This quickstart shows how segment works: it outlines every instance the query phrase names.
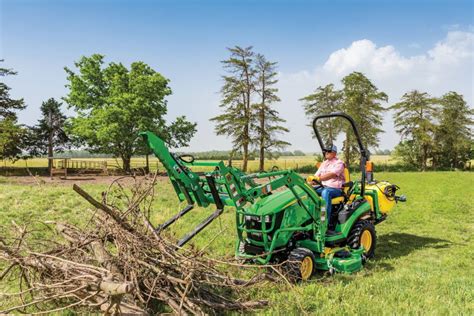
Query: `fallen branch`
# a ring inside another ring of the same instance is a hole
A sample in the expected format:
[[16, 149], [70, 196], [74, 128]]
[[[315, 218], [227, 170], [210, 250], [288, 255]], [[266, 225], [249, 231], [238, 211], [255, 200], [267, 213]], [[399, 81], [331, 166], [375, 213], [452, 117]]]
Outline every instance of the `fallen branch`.
[[[86, 227], [82, 228], [66, 223], [49, 222], [57, 234], [54, 240], [35, 240], [32, 234], [22, 228], [12, 227], [11, 233], [12, 237], [0, 236], [0, 258], [7, 262], [6, 269], [0, 273], [0, 278], [12, 276], [26, 281], [17, 293], [3, 294], [11, 299], [17, 297], [21, 303], [0, 312], [7, 313], [17, 311], [43, 314], [69, 309], [93, 312], [137, 314], [153, 314], [168, 309], [177, 314], [196, 314], [219, 313], [225, 310], [248, 311], [266, 306], [266, 301], [246, 301], [243, 288], [264, 279], [258, 276], [248, 280], [239, 280], [217, 269], [217, 265], [225, 266], [226, 262], [220, 259], [219, 264], [205, 256], [204, 250], [183, 249], [178, 251], [174, 244], [158, 235], [148, 218], [157, 176], [135, 183], [130, 189], [117, 182], [110, 186], [100, 202], [75, 184], [73, 189], [98, 210], [93, 212]], [[49, 247], [46, 251], [39, 251], [31, 247], [40, 243]]]

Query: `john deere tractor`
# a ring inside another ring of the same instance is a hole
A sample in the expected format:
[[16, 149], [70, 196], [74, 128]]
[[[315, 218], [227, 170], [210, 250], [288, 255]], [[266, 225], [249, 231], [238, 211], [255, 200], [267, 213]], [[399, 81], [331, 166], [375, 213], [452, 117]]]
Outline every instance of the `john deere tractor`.
[[[385, 181], [374, 181], [372, 167], [367, 150], [362, 143], [356, 126], [352, 118], [344, 113], [333, 113], [316, 117], [313, 122], [314, 132], [323, 152], [329, 150], [324, 146], [317, 124], [319, 120], [327, 118], [342, 118], [349, 121], [358, 143], [360, 154], [360, 167], [361, 179], [351, 181], [347, 167], [345, 171], [346, 181], [343, 188], [343, 196], [332, 200], [331, 234], [327, 234], [329, 220], [326, 215], [326, 205], [309, 182], [311, 178], [305, 179], [292, 170], [286, 170], [246, 174], [237, 168], [227, 165], [223, 162], [198, 162], [190, 155], [180, 156], [170, 152], [164, 142], [151, 132], [143, 132], [141, 135], [165, 168], [179, 200], [187, 202], [187, 206], [170, 219], [155, 229], [159, 232], [168, 227], [193, 209], [195, 205], [206, 207], [213, 203], [217, 210], [179, 241], [176, 246], [181, 247], [224, 212], [225, 206], [234, 208], [237, 233], [235, 252], [236, 256], [248, 262], [260, 264], [274, 264], [281, 263], [292, 280], [307, 280], [316, 269], [329, 271], [331, 274], [336, 272], [351, 273], [360, 270], [365, 260], [374, 256], [377, 239], [375, 226], [385, 220], [388, 212], [392, 209], [397, 201], [405, 201], [405, 197], [395, 195], [398, 187]], [[201, 173], [191, 171], [193, 166], [203, 166], [212, 167], [213, 171]]]

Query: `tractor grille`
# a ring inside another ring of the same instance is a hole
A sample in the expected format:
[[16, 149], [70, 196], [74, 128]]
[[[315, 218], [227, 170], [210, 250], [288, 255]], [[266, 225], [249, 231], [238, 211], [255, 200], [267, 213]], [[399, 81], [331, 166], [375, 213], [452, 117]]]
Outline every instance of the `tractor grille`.
[[[248, 230], [256, 230], [260, 232], [247, 232], [247, 238], [251, 241], [263, 242], [262, 221], [262, 217], [260, 216], [251, 216], [247, 215], [245, 218], [245, 228]], [[275, 231], [280, 228], [284, 213], [283, 211], [276, 214], [275, 224], [270, 232], [267, 233], [268, 241], [271, 242]], [[268, 230], [272, 226], [273, 215], [262, 216], [264, 221]]]

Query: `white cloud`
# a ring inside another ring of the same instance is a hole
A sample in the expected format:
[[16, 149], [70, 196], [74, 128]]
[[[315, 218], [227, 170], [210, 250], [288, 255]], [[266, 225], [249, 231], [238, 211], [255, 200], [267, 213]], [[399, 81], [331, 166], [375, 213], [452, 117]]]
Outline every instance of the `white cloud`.
[[[298, 148], [308, 151], [314, 150], [315, 140], [311, 140], [308, 128], [301, 122], [307, 122], [298, 99], [310, 93], [318, 86], [334, 83], [340, 87], [340, 80], [346, 75], [354, 71], [363, 72], [381, 90], [389, 94], [389, 104], [396, 103], [404, 93], [417, 88], [434, 96], [440, 96], [449, 91], [454, 91], [463, 94], [469, 105], [473, 106], [474, 44], [474, 32], [456, 30], [448, 32], [445, 38], [436, 43], [433, 47], [422, 54], [413, 56], [403, 56], [395, 47], [390, 45], [379, 47], [372, 40], [364, 39], [355, 41], [347, 47], [338, 50], [331, 53], [323, 65], [318, 66], [312, 71], [305, 70], [290, 74], [280, 73], [280, 91], [282, 98], [280, 110], [284, 117], [289, 117], [288, 122], [291, 132], [288, 138], [294, 148]], [[381, 136], [380, 148], [391, 148], [397, 143], [399, 138], [393, 130], [391, 114], [387, 114], [385, 118], [384, 126], [386, 133]]]

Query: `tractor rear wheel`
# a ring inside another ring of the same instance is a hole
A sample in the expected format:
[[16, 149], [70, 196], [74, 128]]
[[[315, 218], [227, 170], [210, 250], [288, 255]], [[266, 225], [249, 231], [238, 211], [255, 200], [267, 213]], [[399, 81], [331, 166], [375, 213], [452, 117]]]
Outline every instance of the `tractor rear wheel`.
[[376, 236], [375, 225], [374, 227], [373, 223], [367, 220], [358, 220], [353, 226], [348, 236], [347, 241], [349, 247], [356, 249], [362, 246], [364, 249], [364, 256], [367, 258], [371, 258], [375, 255], [376, 241], [377, 237]]
[[296, 248], [289, 253], [288, 259], [284, 265], [285, 270], [289, 279], [295, 282], [308, 280], [312, 275], [315, 268], [315, 259], [314, 255], [312, 251], [306, 248]]

